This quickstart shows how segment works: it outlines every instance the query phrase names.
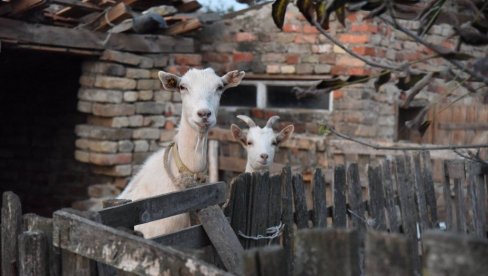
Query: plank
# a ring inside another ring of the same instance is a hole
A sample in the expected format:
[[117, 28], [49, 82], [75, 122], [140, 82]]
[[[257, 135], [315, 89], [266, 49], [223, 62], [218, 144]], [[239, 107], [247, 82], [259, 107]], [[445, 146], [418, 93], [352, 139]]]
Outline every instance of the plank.
[[[103, 11], [103, 9], [87, 1], [64, 0], [63, 0], [51, 0], [51, 4], [52, 3], [73, 8], [83, 11], [85, 15], [86, 14], [92, 12], [98, 12]], [[64, 13], [58, 12], [55, 14], [62, 16], [69, 17], [73, 17], [66, 14]]]
[[110, 26], [121, 22], [124, 20], [132, 17], [130, 9], [124, 2], [120, 2], [112, 7], [108, 8], [108, 10], [104, 11], [104, 15], [99, 17], [93, 22], [85, 26], [86, 29], [90, 29], [94, 31], [102, 32], [108, 30]]
[[423, 239], [424, 245], [423, 256], [424, 254], [423, 271], [424, 275], [435, 276], [474, 275], [486, 275], [488, 268], [488, 262], [486, 262], [486, 256], [488, 256], [488, 240], [482, 239], [471, 236], [463, 235], [447, 232], [430, 231], [425, 233]]
[[230, 272], [240, 275], [242, 272], [242, 262], [241, 258], [244, 250], [237, 237], [229, 224], [220, 207], [215, 205], [203, 209], [197, 212], [203, 227], [209, 238], [212, 244], [215, 248], [226, 269]]
[[313, 180], [313, 189], [312, 193], [313, 201], [313, 210], [314, 208], [313, 217], [313, 224], [315, 228], [322, 228], [327, 226], [327, 213], [326, 194], [325, 181], [324, 177], [320, 168], [317, 168], [314, 173]]
[[17, 238], [22, 230], [22, 209], [20, 200], [18, 196], [12, 192], [8, 191], [3, 193], [2, 199], [1, 220], [1, 267], [2, 271], [1, 275], [6, 276], [15, 276], [17, 273], [18, 249]]
[[[279, 175], [275, 175], [271, 177], [270, 176], [269, 187], [268, 211], [268, 217], [267, 226], [276, 226], [280, 225], [281, 221], [282, 208], [281, 204], [282, 204], [281, 200], [282, 196], [281, 183], [281, 179]], [[269, 242], [272, 244], [278, 244], [281, 242], [279, 237]]]
[[471, 228], [473, 234], [481, 238], [486, 238], [487, 224], [486, 217], [487, 219], [487, 196], [486, 187], [484, 184], [483, 174], [481, 172], [481, 164], [478, 162], [467, 162], [466, 166], [467, 172], [467, 188], [470, 198], [472, 215]]
[[368, 172], [369, 194], [370, 198], [369, 203], [370, 216], [374, 221], [374, 229], [382, 231], [386, 231], [385, 208], [385, 199], [383, 187], [381, 180], [381, 169], [378, 165], [377, 167], [368, 166]]
[[19, 247], [19, 275], [26, 276], [45, 276], [49, 275], [48, 251], [47, 237], [43, 232], [39, 231], [26, 231], [19, 235], [18, 241]]
[[346, 214], [347, 216], [346, 205], [346, 171], [344, 165], [337, 165], [334, 170], [334, 183], [333, 187], [334, 191], [333, 193], [334, 197], [333, 220], [333, 226], [337, 228], [345, 228], [347, 225]]
[[420, 225], [420, 229], [422, 230], [432, 227], [429, 222], [428, 218], [429, 216], [427, 208], [426, 193], [423, 181], [421, 168], [420, 157], [420, 153], [416, 152], [410, 156], [411, 170], [415, 187], [417, 207], [418, 207], [418, 213]]
[[[226, 272], [218, 269], [195, 258], [170, 247], [163, 247], [154, 242], [132, 235], [126, 233], [62, 210], [53, 213], [53, 222], [54, 228], [53, 241], [54, 245], [69, 252], [113, 266], [122, 270], [139, 274], [186, 274], [195, 273], [203, 275], [230, 275]], [[124, 247], [119, 245], [124, 243]]]
[[292, 176], [293, 193], [294, 199], [295, 215], [295, 219], [298, 229], [308, 228], [308, 212], [307, 208], [306, 201], [304, 186], [302, 177], [299, 173]]
[[223, 203], [226, 199], [226, 193], [227, 185], [223, 182], [211, 184], [207, 184], [177, 192], [170, 193], [141, 200], [135, 201], [119, 206], [112, 207], [101, 210], [99, 213], [104, 224], [109, 226], [116, 227], [123, 226], [121, 227], [131, 228], [135, 225], [141, 224], [179, 214], [200, 209], [208, 206]]
[[284, 225], [283, 238], [283, 245], [285, 252], [285, 257], [287, 268], [288, 273], [292, 274], [294, 270], [294, 257], [293, 259], [294, 251], [295, 233], [294, 229], [293, 208], [293, 201], [291, 173], [291, 169], [287, 166], [288, 167], [283, 168], [281, 175], [282, 204], [283, 212], [282, 216], [282, 220]]
[[244, 276], [267, 275], [288, 275], [286, 269], [284, 254], [284, 249], [279, 246], [278, 245], [264, 247], [251, 249], [244, 252], [243, 261], [244, 268], [243, 273]]
[[[261, 173], [254, 172], [252, 175], [252, 193], [251, 212], [251, 216], [248, 220], [248, 230], [251, 230], [250, 235], [255, 237], [259, 235], [265, 236], [267, 228], [272, 225], [267, 225], [267, 219], [268, 212], [266, 211], [268, 207], [269, 189], [269, 172]], [[268, 243], [268, 239], [254, 240], [249, 240], [250, 247], [263, 246]]]
[[28, 213], [23, 215], [23, 231], [40, 231], [44, 233], [47, 240], [47, 245], [48, 271], [50, 276], [56, 276], [61, 275], [61, 257], [59, 251], [54, 248], [52, 241], [52, 234], [53, 230], [52, 219], [43, 217], [37, 215], [32, 213]]
[[438, 221], [437, 207], [436, 198], [436, 194], [435, 190], [432, 169], [432, 164], [430, 155], [430, 151], [421, 151], [421, 166], [423, 169], [423, 181], [426, 198], [426, 202], [428, 213], [428, 224], [429, 228], [433, 228]]
[[19, 17], [26, 13], [35, 9], [42, 9], [42, 8], [47, 6], [48, 5], [48, 1], [44, 0], [18, 0], [10, 2], [11, 10], [9, 14], [12, 17]]
[[385, 204], [389, 227], [389, 231], [393, 233], [400, 233], [400, 224], [397, 211], [396, 204], [396, 198], [397, 198], [392, 177], [392, 173], [391, 164], [390, 160], [386, 159], [382, 161], [382, 181], [384, 185], [385, 199]]
[[[439, 127], [440, 129], [449, 130], [457, 130], [455, 131], [464, 130], [477, 130], [481, 131], [484, 130], [488, 130], [488, 123], [484, 122], [465, 122], [461, 123], [439, 123]], [[469, 108], [473, 108], [477, 105], [472, 105], [474, 106]], [[468, 115], [471, 116], [473, 115]]]
[[362, 198], [362, 190], [360, 182], [358, 163], [352, 163], [347, 165], [347, 176], [348, 194], [349, 212], [351, 215], [351, 223], [353, 228], [357, 230], [360, 241], [364, 241], [366, 230], [365, 206], [364, 206]]
[[91, 276], [95, 275], [97, 270], [95, 263], [89, 259], [66, 250], [62, 249], [61, 252], [61, 275]]
[[[232, 205], [231, 221], [231, 225], [235, 233], [238, 233], [243, 231], [247, 231], [247, 217], [249, 210], [248, 205], [249, 189], [251, 180], [251, 176], [248, 172], [240, 175], [233, 181], [235, 190], [232, 196], [233, 200]], [[244, 248], [246, 248], [248, 240], [240, 237], [239, 238]]]
[[454, 188], [453, 189], [454, 193], [453, 203], [454, 219], [455, 222], [452, 229], [457, 232], [466, 233], [467, 230], [466, 225], [466, 211], [464, 193], [465, 171], [464, 166], [464, 161], [460, 160], [447, 160], [447, 169], [450, 179], [453, 179]]
[[176, 23], [172, 25], [167, 29], [164, 32], [164, 34], [169, 35], [176, 35], [189, 32], [200, 28], [202, 25], [199, 19], [197, 18], [193, 18], [185, 20]]
[[151, 238], [151, 240], [165, 246], [172, 246], [182, 248], [191, 248], [195, 249], [210, 245], [210, 241], [202, 225], [195, 225], [177, 232], [158, 236]]
[[411, 251], [409, 247], [410, 245], [405, 237], [399, 234], [389, 234], [384, 232], [368, 231], [366, 238], [365, 253], [366, 257], [365, 264], [365, 275], [384, 275], [407, 276], [415, 275], [414, 274], [411, 257], [409, 253]]
[[102, 204], [103, 208], [107, 208], [111, 207], [118, 206], [131, 202], [133, 200], [126, 199], [122, 199], [117, 198], [113, 199], [108, 199], [103, 201]]
[[16, 20], [0, 18], [0, 40], [8, 40], [15, 41], [19, 44], [38, 44], [78, 49], [97, 50], [101, 51], [107, 49], [134, 52], [157, 53], [170, 53], [174, 52], [185, 53], [193, 52], [193, 40], [189, 38], [174, 38], [170, 36], [158, 35], [117, 34], [112, 34], [107, 38], [107, 34], [81, 29], [72, 29], [60, 27], [37, 24], [31, 24]]
[[420, 261], [418, 255], [417, 232], [417, 220], [418, 216], [417, 212], [417, 208], [415, 204], [415, 195], [414, 186], [409, 176], [409, 171], [410, 165], [407, 158], [403, 156], [395, 156], [395, 171], [400, 203], [402, 227], [410, 245], [410, 254], [415, 273], [419, 273], [420, 269]]
[[218, 182], [219, 174], [218, 176], [219, 171], [218, 156], [218, 152], [219, 142], [215, 140], [212, 140], [208, 141], [208, 164], [209, 182], [214, 183], [214, 182]]
[[[360, 275], [357, 232], [349, 229], [328, 229], [314, 228], [312, 229], [303, 229], [297, 232], [295, 244], [295, 252], [296, 266], [295, 275], [335, 275], [352, 276]], [[323, 250], [327, 248], [335, 250]]]

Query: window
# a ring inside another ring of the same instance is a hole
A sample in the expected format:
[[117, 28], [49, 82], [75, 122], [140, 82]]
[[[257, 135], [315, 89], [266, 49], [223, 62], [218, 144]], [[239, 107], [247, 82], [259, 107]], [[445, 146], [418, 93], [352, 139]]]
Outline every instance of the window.
[[332, 93], [326, 94], [321, 94], [298, 99], [292, 89], [295, 87], [307, 88], [316, 84], [316, 81], [277, 81], [265, 80], [263, 81], [245, 80], [238, 87], [231, 88], [224, 93], [221, 100], [221, 106], [228, 107], [247, 107], [270, 108], [292, 108], [296, 109], [327, 110], [332, 111]]

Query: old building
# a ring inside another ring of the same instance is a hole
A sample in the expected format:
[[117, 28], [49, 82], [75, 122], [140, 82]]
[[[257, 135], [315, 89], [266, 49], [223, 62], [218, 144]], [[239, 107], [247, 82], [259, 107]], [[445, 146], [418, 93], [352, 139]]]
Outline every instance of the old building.
[[[15, 190], [27, 203], [26, 207], [46, 213], [76, 201], [76, 207], [85, 208], [101, 199], [116, 195], [152, 152], [170, 142], [175, 133], [181, 107], [179, 94], [162, 91], [156, 74], [160, 70], [182, 74], [191, 67], [211, 67], [220, 73], [237, 68], [248, 72], [242, 86], [224, 93], [217, 128], [211, 131], [211, 139], [219, 140], [219, 165], [220, 177], [227, 180], [236, 173], [244, 170], [245, 153], [238, 144], [232, 141], [227, 130], [231, 123], [239, 122], [234, 115], [246, 113], [262, 125], [270, 115], [279, 115], [282, 120], [275, 126], [277, 130], [289, 122], [295, 124], [296, 134], [277, 153], [275, 170], [287, 164], [309, 176], [314, 167], [326, 167], [354, 158], [364, 165], [376, 157], [386, 155], [387, 151], [376, 151], [324, 134], [323, 123], [330, 124], [344, 134], [386, 144], [411, 143], [444, 144], [473, 143], [487, 135], [488, 108], [481, 97], [463, 97], [454, 107], [443, 110], [445, 105], [467, 92], [446, 79], [434, 78], [406, 108], [402, 108], [404, 92], [391, 83], [375, 89], [374, 80], [342, 88], [326, 94], [298, 99], [295, 94], [296, 87], [307, 88], [333, 76], [345, 77], [381, 73], [363, 62], [350, 56], [323, 36], [302, 17], [296, 8], [290, 7], [283, 30], [277, 29], [271, 20], [269, 3], [226, 16], [222, 19], [205, 25], [192, 36], [167, 36], [184, 30], [198, 28], [193, 16], [188, 18], [178, 28], [173, 25], [163, 34], [133, 34], [100, 32], [131, 16], [119, 11], [129, 6], [137, 9], [138, 1], [123, 0], [108, 10], [118, 11], [109, 22], [94, 20], [100, 25], [90, 28], [72, 28], [81, 22], [68, 21], [59, 10], [48, 25], [27, 23], [31, 17], [12, 8], [5, 13], [0, 5], [0, 41], [2, 45], [0, 56], [0, 106], [2, 134], [0, 138], [0, 181], [2, 190]], [[370, 20], [363, 20], [364, 13], [349, 14], [347, 27], [331, 22], [330, 33], [355, 52], [377, 62], [396, 64], [413, 61], [432, 54], [399, 32]], [[405, 127], [405, 121], [411, 120], [429, 103], [439, 103], [426, 114], [432, 122], [431, 127], [423, 137]], [[452, 30], [446, 25], [435, 25], [427, 36], [446, 46], [453, 47], [455, 41], [449, 37]], [[444, 64], [439, 58], [411, 65], [415, 69], [428, 71]], [[102, 14], [100, 4], [82, 7], [92, 13]], [[486, 51], [467, 49], [475, 57], [486, 57]], [[180, 10], [191, 1], [170, 1]], [[401, 21], [410, 28], [419, 28], [414, 21]], [[455, 158], [456, 154], [444, 153], [435, 158]]]

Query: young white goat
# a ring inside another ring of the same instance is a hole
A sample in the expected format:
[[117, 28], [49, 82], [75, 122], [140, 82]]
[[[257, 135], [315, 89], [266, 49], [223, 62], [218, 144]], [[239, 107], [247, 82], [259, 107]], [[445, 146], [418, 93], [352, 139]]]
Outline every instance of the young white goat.
[[236, 140], [247, 150], [247, 163], [245, 172], [261, 172], [268, 171], [272, 164], [277, 146], [288, 139], [294, 131], [294, 126], [290, 124], [284, 128], [277, 134], [273, 133], [272, 124], [280, 118], [277, 116], [273, 116], [268, 119], [266, 126], [262, 128], [258, 127], [252, 119], [244, 115], [238, 115], [237, 118], [241, 119], [250, 127], [246, 134], [235, 124], [231, 124], [231, 131], [234, 138]]
[[[157, 151], [146, 160], [142, 167], [118, 198], [136, 200], [182, 190], [188, 187], [196, 181], [203, 184], [206, 180], [207, 168], [207, 144], [208, 130], [216, 124], [216, 118], [222, 93], [227, 88], [237, 86], [244, 76], [245, 72], [231, 71], [221, 77], [217, 76], [213, 69], [191, 69], [181, 77], [161, 71], [158, 74], [164, 89], [169, 91], [181, 93], [182, 103], [182, 113], [178, 131], [173, 143], [167, 148]], [[189, 214], [182, 214], [135, 227], [135, 229], [142, 232], [146, 238], [158, 235], [170, 233], [189, 226]]]

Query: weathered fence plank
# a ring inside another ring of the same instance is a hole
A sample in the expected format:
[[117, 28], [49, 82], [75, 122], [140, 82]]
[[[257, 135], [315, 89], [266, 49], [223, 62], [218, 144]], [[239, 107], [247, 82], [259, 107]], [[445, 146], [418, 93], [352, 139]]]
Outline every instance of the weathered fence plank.
[[210, 241], [202, 225], [195, 225], [190, 227], [174, 233], [163, 235], [158, 236], [150, 239], [153, 241], [165, 246], [173, 246], [183, 248], [191, 248], [195, 249], [210, 245]]
[[[234, 180], [233, 185], [235, 191], [231, 199], [232, 200], [229, 204], [231, 221], [231, 225], [235, 233], [239, 233], [239, 231], [247, 231], [247, 215], [249, 210], [248, 205], [248, 199], [250, 191], [250, 184], [249, 186], [251, 176], [248, 172], [240, 175]], [[241, 237], [239, 237], [241, 243], [246, 249], [247, 247], [248, 240]]]
[[357, 229], [360, 241], [364, 241], [364, 235], [366, 231], [366, 227], [365, 208], [362, 198], [362, 188], [360, 182], [358, 165], [357, 163], [353, 163], [348, 165], [347, 172], [348, 194], [349, 203], [352, 225], [353, 228]]
[[[282, 204], [281, 200], [282, 196], [281, 183], [281, 178], [279, 175], [275, 175], [270, 178], [269, 185], [270, 193], [269, 191], [268, 217], [267, 226], [277, 226], [281, 225]], [[280, 244], [280, 238], [278, 237], [270, 242], [272, 244]]]
[[257, 275], [264, 276], [270, 276], [277, 275], [284, 276], [289, 275], [286, 269], [285, 259], [284, 254], [284, 249], [279, 246], [266, 246], [268, 247], [256, 248], [245, 251], [243, 264], [244, 262], [243, 276], [253, 276]]
[[423, 253], [424, 257], [423, 268], [424, 275], [435, 276], [474, 275], [486, 275], [488, 271], [488, 262], [486, 261], [488, 254], [488, 241], [485, 239], [481, 239], [470, 236], [461, 235], [447, 232], [439, 232], [429, 231], [423, 235], [424, 247]]
[[407, 173], [411, 167], [408, 161], [408, 159], [403, 156], [395, 156], [395, 167], [397, 184], [400, 202], [402, 225], [403, 230], [410, 244], [410, 254], [415, 273], [419, 273], [420, 266], [420, 261], [418, 255], [417, 232], [417, 207], [415, 204], [415, 196], [414, 185], [412, 181], [410, 181]]
[[19, 235], [18, 241], [19, 247], [19, 275], [26, 276], [45, 276], [49, 275], [48, 254], [47, 248], [48, 246], [47, 242], [48, 242], [46, 235], [40, 231], [26, 231]]
[[21, 203], [19, 197], [12, 192], [4, 192], [2, 198], [1, 221], [1, 267], [3, 276], [16, 276], [18, 271], [17, 269], [18, 249], [17, 238], [22, 230], [22, 212]]
[[295, 275], [330, 275], [355, 276], [360, 274], [358, 251], [358, 241], [356, 232], [346, 229], [318, 229], [305, 229], [298, 231], [295, 243], [295, 258], [296, 260]]
[[389, 234], [384, 232], [368, 231], [366, 238], [365, 252], [366, 258], [365, 263], [365, 275], [384, 275], [407, 276], [415, 275], [413, 269], [408, 240], [403, 235], [397, 234]]
[[467, 162], [466, 166], [467, 168], [467, 175], [468, 193], [470, 198], [472, 214], [471, 223], [472, 233], [481, 238], [486, 238], [486, 234], [487, 229], [486, 225], [487, 207], [487, 195], [486, 188], [481, 170], [481, 164], [478, 162]]
[[323, 175], [321, 169], [317, 168], [314, 173], [313, 180], [313, 212], [313, 226], [316, 228], [322, 228], [327, 226], [327, 215], [328, 211], [327, 210], [326, 197], [325, 180]]
[[216, 250], [222, 262], [228, 271], [237, 274], [242, 274], [242, 255], [244, 250], [238, 239], [229, 224], [223, 212], [219, 206], [215, 205], [203, 209], [198, 212], [198, 216], [204, 229]]
[[54, 248], [52, 241], [52, 234], [53, 230], [52, 219], [43, 217], [37, 215], [32, 213], [28, 213], [23, 215], [23, 231], [40, 231], [44, 233], [47, 240], [47, 244], [48, 272], [50, 276], [56, 276], [61, 275], [61, 259], [60, 252]]
[[281, 174], [282, 203], [283, 212], [282, 219], [284, 224], [283, 239], [283, 244], [285, 251], [285, 257], [287, 269], [290, 273], [294, 271], [294, 267], [293, 250], [295, 235], [294, 231], [293, 206], [292, 181], [291, 180], [291, 171], [290, 167], [284, 167]]
[[419, 153], [414, 153], [410, 156], [411, 170], [415, 187], [417, 207], [418, 207], [418, 214], [420, 225], [421, 231], [431, 227], [428, 219], [429, 215], [428, 213], [426, 200], [425, 187], [423, 181], [421, 168], [420, 155]]
[[347, 217], [346, 204], [346, 173], [344, 165], [339, 165], [335, 167], [334, 174], [334, 183], [333, 187], [334, 191], [333, 195], [334, 195], [333, 221], [333, 227], [344, 228], [347, 226], [347, 222], [346, 217]]
[[119, 206], [111, 207], [100, 211], [102, 222], [106, 225], [116, 227], [120, 226], [124, 227], [131, 228], [135, 225], [141, 224], [186, 212], [193, 211], [212, 205], [223, 203], [226, 199], [226, 193], [227, 185], [223, 182], [218, 182], [188, 189], [181, 191], [162, 195], [132, 202]]
[[428, 211], [428, 227], [433, 228], [438, 221], [437, 207], [436, 198], [436, 194], [435, 190], [432, 169], [432, 165], [429, 151], [421, 151], [421, 165], [423, 169], [422, 174], [426, 198], [426, 202]]
[[374, 229], [377, 230], [385, 231], [386, 229], [385, 212], [384, 208], [385, 204], [385, 200], [383, 186], [381, 180], [381, 168], [377, 166], [377, 167], [368, 166], [369, 195], [370, 195], [369, 206], [370, 215], [374, 221]]
[[[255, 173], [252, 174], [252, 193], [251, 191], [252, 199], [251, 203], [248, 207], [250, 216], [247, 221], [248, 225], [246, 231], [242, 231], [246, 234], [251, 236], [266, 235], [267, 223], [267, 208], [269, 192], [269, 172], [263, 173], [265, 174]], [[263, 246], [267, 244], [267, 240], [258, 240], [250, 239], [249, 242], [250, 247]]]
[[66, 250], [61, 250], [61, 275], [89, 276], [96, 275], [96, 263], [85, 257], [76, 254]]
[[294, 174], [292, 178], [293, 190], [294, 200], [295, 214], [295, 218], [296, 224], [298, 229], [308, 228], [308, 222], [309, 218], [306, 203], [306, 198], [302, 175], [298, 174]]
[[385, 158], [382, 163], [382, 179], [385, 195], [385, 205], [388, 221], [389, 228], [390, 232], [396, 233], [400, 233], [400, 224], [397, 211], [396, 202], [397, 197], [396, 194], [394, 184], [392, 177], [391, 162]]
[[446, 219], [446, 229], [451, 231], [454, 227], [453, 209], [452, 196], [451, 186], [449, 174], [448, 169], [448, 162], [446, 161], [445, 160], [443, 164], [444, 176], [443, 195], [445, 207]]
[[450, 178], [453, 179], [454, 187], [454, 201], [453, 199], [454, 207], [454, 213], [455, 223], [453, 229], [458, 232], [462, 233], [466, 233], [466, 211], [464, 193], [465, 172], [464, 165], [464, 161], [460, 160], [447, 160], [448, 168], [448, 173]]
[[68, 212], [62, 210], [54, 213], [53, 221], [54, 227], [53, 242], [55, 246], [84, 257], [92, 259], [115, 267], [125, 271], [133, 272], [137, 274], [154, 275], [160, 275], [166, 273], [173, 275], [177, 275], [195, 273], [203, 275], [227, 275], [227, 273], [188, 255], [181, 252], [170, 247], [163, 247], [154, 242], [135, 236], [89, 220]]

